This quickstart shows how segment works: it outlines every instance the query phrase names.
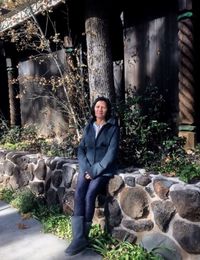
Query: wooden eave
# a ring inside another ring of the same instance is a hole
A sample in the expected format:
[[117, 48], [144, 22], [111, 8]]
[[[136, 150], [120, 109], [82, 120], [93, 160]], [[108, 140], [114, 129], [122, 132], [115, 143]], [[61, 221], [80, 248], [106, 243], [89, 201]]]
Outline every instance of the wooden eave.
[[4, 15], [1, 16], [0, 25], [0, 32], [3, 32], [11, 28], [12, 28], [30, 18], [33, 13], [35, 15], [49, 9], [57, 5], [58, 4], [63, 2], [63, 0], [40, 0], [38, 1], [32, 1], [32, 3], [26, 4], [17, 8], [17, 10], [13, 10]]

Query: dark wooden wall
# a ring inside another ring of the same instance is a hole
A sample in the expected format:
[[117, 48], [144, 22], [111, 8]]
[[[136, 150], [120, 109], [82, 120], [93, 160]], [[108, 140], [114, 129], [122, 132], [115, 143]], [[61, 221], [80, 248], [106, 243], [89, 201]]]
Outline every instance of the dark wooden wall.
[[197, 128], [196, 130], [197, 134], [197, 141], [199, 144], [200, 140], [200, 1], [193, 1], [193, 10], [194, 15], [193, 19], [194, 23], [194, 53], [195, 51], [194, 58], [195, 56], [194, 63], [194, 71], [195, 89], [195, 98], [194, 96], [195, 102], [195, 124]]
[[[66, 128], [66, 116], [62, 110], [60, 106], [61, 102], [65, 103], [66, 101], [64, 93], [62, 87], [53, 89], [48, 83], [43, 85], [41, 79], [43, 78], [48, 80], [52, 77], [60, 76], [59, 72], [54, 60], [49, 58], [48, 59], [44, 57], [42, 63], [40, 63], [40, 59], [36, 60], [28, 60], [19, 62], [19, 79], [21, 98], [20, 97], [21, 109], [21, 116], [22, 126], [27, 125], [36, 125], [40, 135], [49, 136], [61, 136], [65, 132]], [[60, 68], [63, 72], [64, 61], [65, 63], [64, 56], [65, 58], [64, 50], [62, 50], [57, 52]]]
[[124, 57], [125, 79], [125, 89], [134, 88], [140, 93], [149, 85], [157, 86], [165, 97], [167, 101], [169, 116], [177, 116], [178, 110], [178, 35], [177, 12], [177, 6], [170, 1], [165, 1], [165, 3], [157, 3], [160, 1], [150, 1], [150, 3], [144, 3], [135, 8], [127, 7], [124, 12], [124, 22], [125, 26], [124, 33]]

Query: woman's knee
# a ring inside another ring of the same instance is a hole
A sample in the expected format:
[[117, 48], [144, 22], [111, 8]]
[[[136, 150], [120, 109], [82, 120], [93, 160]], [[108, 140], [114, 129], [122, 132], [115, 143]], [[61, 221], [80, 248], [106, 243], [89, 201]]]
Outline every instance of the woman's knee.
[[76, 189], [74, 197], [74, 201], [84, 201], [85, 199], [86, 194], [87, 190], [86, 189], [80, 188], [81, 189]]
[[96, 197], [98, 193], [98, 190], [94, 188], [92, 190], [91, 188], [89, 189], [88, 190], [85, 197], [85, 201], [87, 202], [91, 202], [95, 201]]

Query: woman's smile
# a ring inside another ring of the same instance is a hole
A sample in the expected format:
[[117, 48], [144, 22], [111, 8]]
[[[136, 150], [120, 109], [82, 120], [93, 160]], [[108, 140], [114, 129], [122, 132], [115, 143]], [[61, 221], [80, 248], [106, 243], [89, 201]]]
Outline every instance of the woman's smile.
[[99, 120], [105, 120], [107, 111], [107, 106], [105, 102], [103, 101], [98, 101], [95, 106], [94, 109], [97, 122]]

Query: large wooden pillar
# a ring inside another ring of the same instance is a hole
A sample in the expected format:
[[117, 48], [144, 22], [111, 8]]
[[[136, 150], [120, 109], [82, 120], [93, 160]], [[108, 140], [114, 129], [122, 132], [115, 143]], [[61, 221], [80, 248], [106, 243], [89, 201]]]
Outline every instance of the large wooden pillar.
[[182, 136], [186, 138], [186, 142], [185, 149], [194, 149], [196, 140], [195, 133], [195, 106], [194, 102], [195, 98], [194, 97], [195, 93], [194, 92], [195, 88], [194, 71], [194, 54], [193, 19], [192, 4], [192, 0], [179, 0], [179, 4], [178, 27], [179, 31], [178, 32], [178, 42], [180, 59], [179, 64], [179, 136]]

